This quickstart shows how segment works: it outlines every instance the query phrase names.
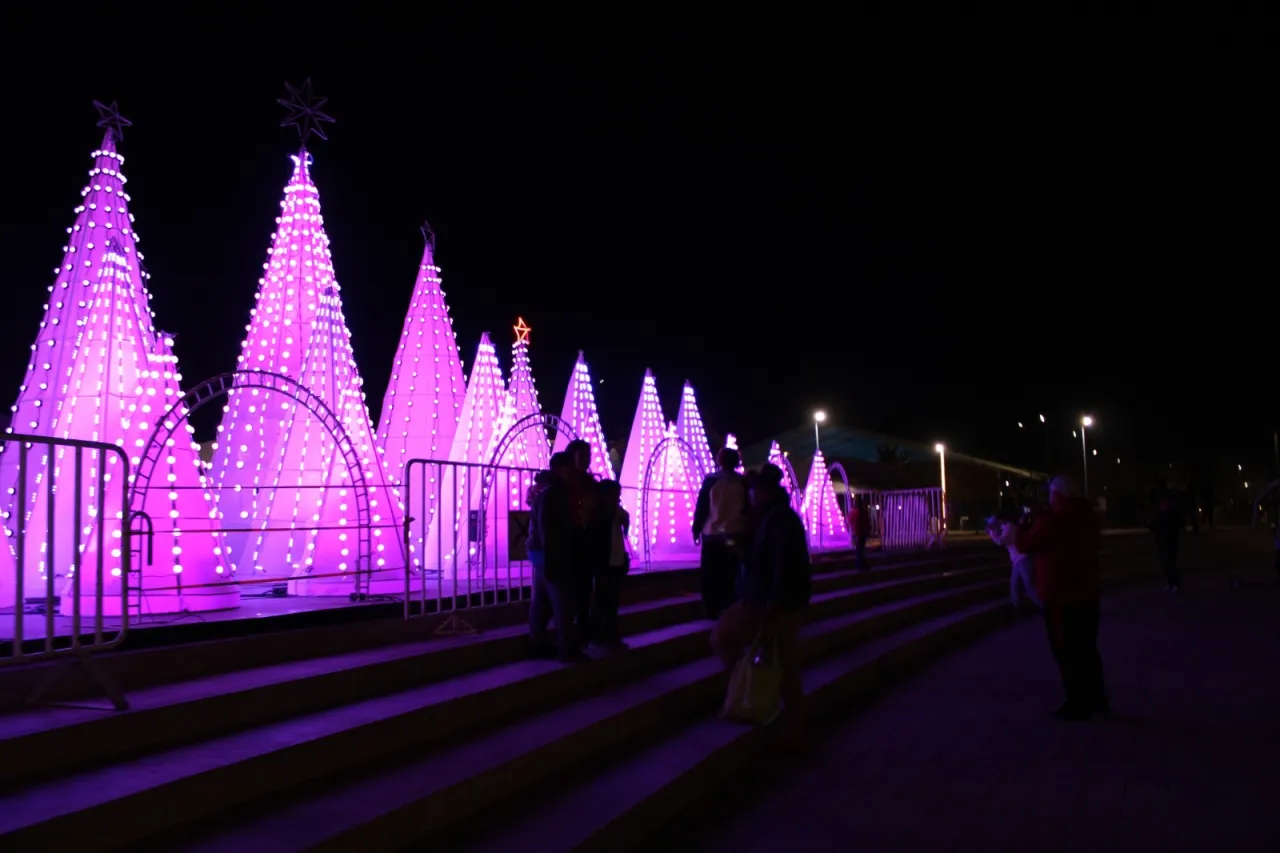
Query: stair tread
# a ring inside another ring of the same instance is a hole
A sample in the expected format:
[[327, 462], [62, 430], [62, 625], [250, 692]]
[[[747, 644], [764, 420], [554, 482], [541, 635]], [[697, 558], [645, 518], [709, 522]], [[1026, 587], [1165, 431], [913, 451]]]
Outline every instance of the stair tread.
[[[485, 669], [430, 684], [158, 752], [107, 766], [74, 773], [45, 783], [27, 786], [0, 798], [0, 834], [68, 814], [299, 743], [312, 740], [417, 709], [546, 674], [564, 666], [554, 660], [526, 660]], [[710, 622], [702, 621], [668, 626], [629, 638], [632, 645], [637, 647], [693, 632], [710, 630]]]
[[[463, 853], [503, 853], [517, 848], [528, 853], [560, 853], [584, 842], [601, 829], [665, 788], [672, 780], [690, 771], [726, 746], [752, 735], [756, 729], [709, 716], [690, 723], [641, 751], [625, 757], [556, 791], [555, 795], [529, 808], [527, 812], [492, 832], [452, 848]], [[872, 662], [901, 645], [982, 612], [1005, 605], [1001, 602], [972, 605], [875, 639], [850, 650], [803, 667], [806, 692], [811, 693], [859, 667]]]
[[[491, 731], [475, 739], [412, 759], [382, 772], [341, 783], [321, 793], [304, 797], [269, 813], [241, 822], [181, 849], [203, 853], [252, 847], [257, 851], [298, 850], [358, 827], [363, 823], [441, 791], [636, 706], [661, 699], [662, 695], [719, 673], [720, 661], [708, 657], [646, 676], [600, 694], [589, 696]], [[1000, 582], [987, 582], [879, 605], [806, 625], [801, 634], [808, 636], [825, 633], [891, 610], [913, 606], [925, 600], [961, 594], [965, 590]]]
[[[124, 716], [288, 682], [360, 668], [369, 665], [411, 658], [465, 646], [497, 641], [523, 635], [528, 629], [523, 626], [511, 626], [471, 636], [436, 638], [227, 672], [135, 690], [129, 693], [130, 708], [123, 712], [101, 707], [67, 705], [35, 708], [0, 716], [0, 744], [42, 732], [101, 721], [107, 717]], [[687, 603], [688, 595], [649, 600], [620, 608], [620, 614], [637, 613]], [[919, 579], [889, 579], [814, 595], [816, 601], [870, 589], [881, 588]], [[816, 574], [815, 578], [854, 574], [842, 571]], [[887, 569], [878, 569], [866, 574], [874, 575]], [[897, 569], [911, 564], [899, 564], [891, 568]], [[972, 568], [951, 571], [977, 571]]]

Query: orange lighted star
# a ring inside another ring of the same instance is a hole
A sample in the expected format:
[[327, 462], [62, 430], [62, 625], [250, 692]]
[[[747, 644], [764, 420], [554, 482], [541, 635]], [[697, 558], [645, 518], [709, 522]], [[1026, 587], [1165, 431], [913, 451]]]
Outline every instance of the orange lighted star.
[[513, 328], [516, 333], [516, 344], [522, 343], [529, 344], [529, 335], [531, 328], [525, 322], [522, 317], [518, 317], [517, 323]]

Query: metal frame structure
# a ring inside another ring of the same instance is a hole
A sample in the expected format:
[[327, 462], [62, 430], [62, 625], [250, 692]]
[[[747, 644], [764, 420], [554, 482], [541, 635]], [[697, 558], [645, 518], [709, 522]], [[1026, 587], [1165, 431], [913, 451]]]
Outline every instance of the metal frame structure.
[[371, 581], [372, 555], [372, 517], [368, 487], [363, 468], [346, 431], [335, 414], [320, 398], [291, 378], [271, 372], [254, 370], [223, 373], [199, 383], [186, 392], [158, 421], [140, 459], [128, 505], [142, 509], [157, 464], [169, 439], [191, 414], [210, 402], [235, 390], [258, 388], [283, 394], [294, 400], [318, 418], [334, 440], [347, 468], [355, 500], [357, 516], [357, 561], [354, 594], [361, 595], [369, 589], [361, 590], [361, 578], [367, 584]]
[[691, 445], [680, 437], [668, 436], [658, 443], [650, 454], [646, 466], [640, 492], [640, 520], [643, 539], [643, 554], [646, 572], [651, 569], [651, 544], [647, 526], [651, 481], [656, 463], [666, 451], [669, 445], [673, 443], [680, 448], [687, 471], [697, 472], [695, 495], [708, 474], [703, 470]]
[[[19, 454], [15, 542], [16, 570], [14, 595], [16, 610], [11, 655], [0, 658], [0, 666], [49, 660], [56, 664], [33, 690], [27, 702], [36, 704], [62, 673], [64, 665], [74, 659], [83, 665], [117, 710], [127, 710], [129, 704], [122, 691], [91, 656], [121, 646], [129, 632], [129, 581], [131, 569], [134, 514], [129, 513], [129, 458], [119, 446], [104, 443], [21, 434], [5, 435], [5, 443], [15, 443]], [[46, 558], [50, 567], [45, 577], [43, 650], [32, 652], [25, 651], [25, 562], [27, 547], [28, 456], [33, 445], [44, 447], [46, 463], [57, 447], [73, 449], [71, 528], [76, 551], [71, 574], [72, 630], [64, 645], [58, 645], [55, 620], [60, 594], [55, 592], [56, 575], [54, 571], [57, 507], [53, 477], [46, 478], [47, 520], [45, 534]], [[107, 454], [116, 454], [120, 461], [119, 481], [121, 508], [120, 579], [121, 625], [111, 637], [104, 625], [105, 556], [107, 552], [105, 501], [110, 482], [104, 461]], [[95, 582], [92, 642], [86, 642], [82, 636], [82, 554], [84, 459], [85, 451], [98, 454], [94, 495]]]
[[842, 464], [837, 461], [829, 464], [828, 469], [829, 478], [838, 473], [844, 486], [843, 507], [843, 515], [846, 521], [846, 527], [849, 538], [848, 547], [853, 547], [853, 531], [848, 529], [847, 523], [852, 507], [853, 495], [850, 481]]

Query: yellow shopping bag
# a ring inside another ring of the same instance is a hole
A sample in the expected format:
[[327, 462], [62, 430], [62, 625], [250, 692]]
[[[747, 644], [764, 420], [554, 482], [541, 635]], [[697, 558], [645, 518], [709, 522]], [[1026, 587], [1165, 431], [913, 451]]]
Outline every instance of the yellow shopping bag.
[[781, 672], [777, 662], [776, 643], [771, 643], [767, 649], [757, 639], [738, 663], [733, 672], [722, 712], [724, 718], [733, 722], [761, 726], [769, 724], [779, 716], [782, 710], [780, 691]]

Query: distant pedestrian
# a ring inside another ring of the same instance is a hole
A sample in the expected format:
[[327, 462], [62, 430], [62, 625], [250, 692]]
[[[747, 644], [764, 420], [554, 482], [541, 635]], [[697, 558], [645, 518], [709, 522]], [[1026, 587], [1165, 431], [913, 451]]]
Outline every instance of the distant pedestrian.
[[994, 516], [988, 519], [987, 532], [994, 543], [1006, 549], [1011, 559], [1010, 597], [1013, 608], [1018, 612], [1022, 612], [1024, 599], [1037, 609], [1041, 606], [1035, 588], [1035, 561], [1031, 555], [1021, 553], [1017, 548], [1015, 541], [1019, 528], [1020, 515], [1015, 515], [1011, 512], [1007, 512], [1001, 516]]
[[1178, 564], [1179, 541], [1185, 525], [1182, 504], [1162, 480], [1157, 487], [1154, 515], [1149, 526], [1154, 536], [1158, 559], [1165, 577], [1167, 590], [1174, 593], [1180, 593], [1182, 588], [1181, 573]]
[[855, 570], [861, 572], [868, 570], [865, 555], [866, 544], [871, 532], [871, 523], [870, 514], [865, 494], [857, 494], [853, 506], [849, 513], [848, 521], [849, 529], [853, 535], [855, 554]]
[[1060, 671], [1066, 695], [1066, 702], [1053, 713], [1057, 718], [1072, 721], [1086, 721], [1092, 714], [1109, 712], [1101, 658], [1097, 646], [1100, 612], [1099, 548], [1100, 534], [1098, 521], [1089, 503], [1070, 478], [1058, 477], [1050, 483], [1050, 508], [1034, 516], [1029, 525], [1022, 527], [1014, 538], [1018, 552], [1032, 556], [1035, 560], [1038, 596], [1043, 606], [1049, 643]]
[[731, 448], [722, 448], [717, 456], [718, 471], [710, 475], [704, 480], [696, 500], [692, 529], [694, 541], [701, 545], [700, 577], [702, 597], [707, 616], [715, 620], [736, 598], [737, 581], [744, 552], [749, 502], [747, 480], [735, 470], [742, 463], [738, 451]]

